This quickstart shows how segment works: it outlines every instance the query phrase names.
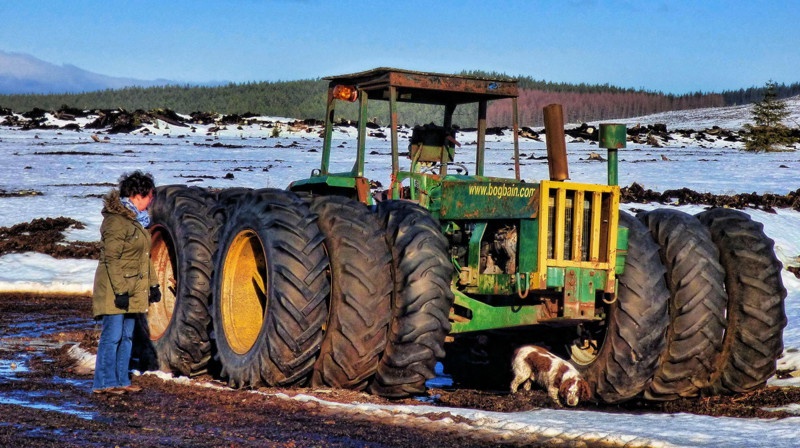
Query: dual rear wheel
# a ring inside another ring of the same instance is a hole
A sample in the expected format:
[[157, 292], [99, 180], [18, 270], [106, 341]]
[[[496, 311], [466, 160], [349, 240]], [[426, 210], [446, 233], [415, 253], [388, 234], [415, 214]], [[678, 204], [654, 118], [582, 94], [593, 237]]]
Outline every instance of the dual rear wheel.
[[782, 265], [775, 255], [773, 241], [764, 234], [762, 224], [754, 221], [745, 213], [735, 210], [717, 208], [698, 214], [697, 218], [709, 229], [712, 241], [719, 247], [720, 262], [725, 272], [724, 283], [728, 298], [727, 309], [728, 325], [723, 339], [720, 358], [707, 389], [708, 394], [724, 394], [746, 392], [762, 386], [776, 371], [776, 359], [782, 354], [783, 348], [782, 332], [787, 323], [784, 306], [787, 292], [782, 283], [781, 277]]
[[783, 304], [786, 294], [780, 277], [781, 265], [773, 252], [773, 241], [764, 234], [762, 227], [743, 212], [727, 209], [714, 209], [692, 216], [676, 210], [663, 209], [640, 213], [637, 220], [625, 213], [620, 214], [621, 225], [629, 228], [629, 247], [624, 274], [619, 277], [618, 301], [606, 306], [607, 319], [592, 328], [594, 336], [588, 344], [575, 344], [572, 349], [572, 360], [592, 384], [597, 400], [612, 403], [642, 395], [648, 400], [670, 400], [678, 398], [751, 391], [762, 386], [775, 372], [777, 359], [782, 351], [782, 329], [787, 324]]
[[669, 292], [668, 306], [670, 321], [666, 335], [666, 348], [663, 352], [653, 379], [644, 392], [646, 398], [654, 400], [664, 400], [696, 396], [708, 386], [720, 360], [722, 342], [727, 324], [726, 309], [728, 299], [724, 286], [724, 271], [719, 262], [718, 249], [712, 240], [708, 228], [693, 216], [672, 209], [660, 209], [638, 215], [640, 220], [647, 226], [660, 248], [661, 261], [666, 269], [665, 279]]

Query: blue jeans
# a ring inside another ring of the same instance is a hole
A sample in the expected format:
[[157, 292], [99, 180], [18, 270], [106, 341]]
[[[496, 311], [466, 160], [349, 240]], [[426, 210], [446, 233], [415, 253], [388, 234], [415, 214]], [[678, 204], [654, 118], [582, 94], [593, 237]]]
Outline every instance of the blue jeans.
[[129, 368], [132, 346], [132, 339], [135, 321], [135, 314], [115, 314], [113, 315], [103, 315], [102, 320], [102, 328], [97, 353], [93, 386], [94, 390], [112, 387], [124, 387], [130, 385]]

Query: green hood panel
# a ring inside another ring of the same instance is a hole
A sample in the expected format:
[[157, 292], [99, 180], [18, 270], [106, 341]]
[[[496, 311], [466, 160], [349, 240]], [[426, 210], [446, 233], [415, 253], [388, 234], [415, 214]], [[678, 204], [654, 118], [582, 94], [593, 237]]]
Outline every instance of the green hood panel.
[[457, 179], [453, 176], [447, 176], [441, 183], [441, 202], [440, 215], [441, 219], [533, 219], [537, 217], [539, 206], [539, 184], [522, 182], [506, 179], [480, 178], [476, 181], [469, 178]]

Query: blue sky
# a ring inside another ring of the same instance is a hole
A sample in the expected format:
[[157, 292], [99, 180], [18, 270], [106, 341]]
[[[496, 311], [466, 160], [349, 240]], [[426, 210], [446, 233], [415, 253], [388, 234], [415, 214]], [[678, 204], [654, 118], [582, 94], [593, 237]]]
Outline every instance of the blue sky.
[[596, 0], [508, 1], [499, 0], [355, 1], [346, 0], [144, 1], [0, 1], [0, 50], [29, 54], [56, 65], [69, 64], [104, 75], [142, 79], [164, 78], [181, 82], [294, 80], [349, 73], [382, 66], [451, 73], [471, 69], [494, 71], [556, 82], [599, 83], [680, 94], [762, 86], [770, 79], [787, 84], [800, 81], [800, 1], [731, 0], [653, 1]]

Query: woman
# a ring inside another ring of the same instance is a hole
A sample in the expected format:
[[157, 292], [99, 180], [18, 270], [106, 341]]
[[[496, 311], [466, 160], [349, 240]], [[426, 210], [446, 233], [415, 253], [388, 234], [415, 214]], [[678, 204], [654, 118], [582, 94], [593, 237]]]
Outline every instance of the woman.
[[157, 302], [161, 295], [158, 287], [157, 278], [150, 262], [150, 234], [146, 229], [150, 222], [147, 208], [152, 200], [154, 192], [154, 182], [151, 175], [136, 171], [120, 177], [119, 190], [113, 190], [104, 197], [103, 220], [101, 227], [101, 253], [94, 280], [93, 299], [93, 312], [95, 319], [101, 320], [102, 324], [95, 369], [93, 392], [101, 394], [122, 394], [128, 392], [137, 392], [142, 389], [132, 385], [129, 376], [129, 366], [136, 313], [146, 313], [149, 302]]

